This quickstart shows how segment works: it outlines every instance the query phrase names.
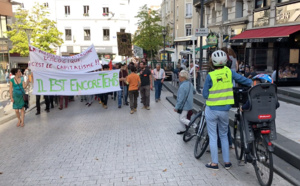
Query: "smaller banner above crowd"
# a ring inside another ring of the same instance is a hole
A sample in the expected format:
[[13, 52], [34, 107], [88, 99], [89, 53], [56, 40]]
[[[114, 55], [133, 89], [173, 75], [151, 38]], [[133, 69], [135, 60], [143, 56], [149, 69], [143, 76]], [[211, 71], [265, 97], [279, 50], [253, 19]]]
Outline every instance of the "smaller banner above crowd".
[[34, 83], [33, 90], [33, 95], [90, 95], [99, 94], [118, 91], [120, 90], [119, 81], [119, 70], [113, 70], [111, 71], [101, 71], [82, 74], [71, 74], [61, 73], [45, 72], [39, 71], [33, 72]]
[[30, 70], [31, 69], [33, 72], [38, 71], [58, 72], [69, 73], [84, 73], [89, 72], [103, 68], [100, 62], [97, 54], [93, 45], [92, 45], [83, 52], [79, 54], [72, 56], [64, 57], [55, 55], [41, 50], [33, 46], [29, 46], [30, 52], [30, 62], [28, 65]]

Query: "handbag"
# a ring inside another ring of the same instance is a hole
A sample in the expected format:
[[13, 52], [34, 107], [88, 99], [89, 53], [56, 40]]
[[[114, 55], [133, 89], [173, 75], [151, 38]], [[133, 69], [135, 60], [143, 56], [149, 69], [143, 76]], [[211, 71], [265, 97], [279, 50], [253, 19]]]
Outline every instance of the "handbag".
[[23, 93], [23, 99], [25, 103], [24, 108], [25, 106], [25, 110], [29, 108], [29, 95], [25, 93], [21, 87], [20, 86], [20, 85], [16, 79], [15, 80]]
[[183, 110], [183, 108], [187, 100], [188, 96], [190, 89], [190, 85], [191, 85], [189, 82], [189, 90], [188, 88], [189, 91], [188, 91], [186, 96], [185, 99], [184, 103], [181, 109], [178, 109], [177, 112], [179, 114], [181, 114]]

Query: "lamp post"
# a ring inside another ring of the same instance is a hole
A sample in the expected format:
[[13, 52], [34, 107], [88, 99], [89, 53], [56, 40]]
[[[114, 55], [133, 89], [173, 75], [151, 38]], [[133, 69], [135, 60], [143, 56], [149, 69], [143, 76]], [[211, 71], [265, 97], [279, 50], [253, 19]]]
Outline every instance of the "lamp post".
[[[26, 36], [27, 34], [28, 44], [29, 46], [27, 47], [30, 47], [30, 42], [31, 36], [33, 29], [29, 28], [26, 28], [25, 30]], [[28, 57], [29, 58], [28, 65], [30, 61], [30, 54]], [[30, 89], [29, 87], [28, 90]]]
[[167, 34], [167, 30], [164, 28], [163, 27], [162, 34], [164, 38], [164, 44], [163, 57], [163, 62], [165, 59], [165, 38]]
[[29, 46], [30, 44], [31, 35], [33, 30], [33, 29], [28, 28], [24, 30], [26, 31], [25, 32], [27, 36]]

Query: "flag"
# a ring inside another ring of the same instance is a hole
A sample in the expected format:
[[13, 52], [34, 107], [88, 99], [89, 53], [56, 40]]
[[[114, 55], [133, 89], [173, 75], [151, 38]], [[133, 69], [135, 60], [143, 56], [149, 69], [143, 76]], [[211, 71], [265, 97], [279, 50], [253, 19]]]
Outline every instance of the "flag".
[[109, 65], [109, 70], [112, 70], [113, 68], [112, 64], [112, 60], [110, 60]]

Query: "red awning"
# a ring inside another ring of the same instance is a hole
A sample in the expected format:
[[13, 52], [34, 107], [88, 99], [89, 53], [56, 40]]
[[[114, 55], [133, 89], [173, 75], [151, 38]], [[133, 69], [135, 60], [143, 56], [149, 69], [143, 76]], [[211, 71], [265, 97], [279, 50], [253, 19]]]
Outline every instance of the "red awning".
[[294, 33], [300, 30], [300, 25], [295, 25], [291, 26], [288, 26], [274, 27], [257, 29], [247, 30], [236, 36], [232, 38], [231, 39], [231, 40], [246, 39], [265, 38], [272, 38], [285, 37], [289, 37], [289, 35]]

